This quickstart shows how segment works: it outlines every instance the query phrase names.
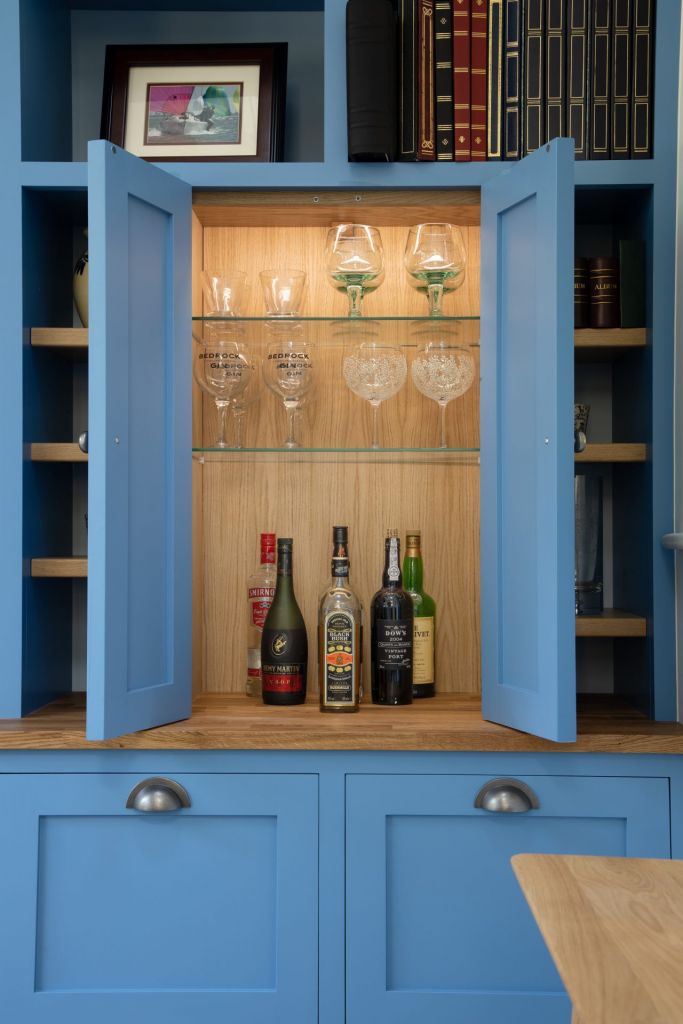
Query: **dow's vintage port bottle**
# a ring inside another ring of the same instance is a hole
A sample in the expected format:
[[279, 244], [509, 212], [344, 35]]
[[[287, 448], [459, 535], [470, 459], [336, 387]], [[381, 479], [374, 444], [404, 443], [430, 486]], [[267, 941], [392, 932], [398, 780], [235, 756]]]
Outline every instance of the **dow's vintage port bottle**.
[[318, 671], [320, 710], [324, 712], [354, 712], [358, 710], [361, 688], [361, 667], [362, 649], [361, 632], [362, 604], [349, 585], [348, 530], [347, 526], [334, 526], [333, 531], [332, 578], [329, 586], [322, 595], [319, 606], [318, 631]]
[[373, 597], [371, 608], [371, 649], [372, 701], [377, 704], [388, 705], [410, 704], [412, 700], [413, 622], [414, 617], [412, 597], [403, 589], [400, 562], [400, 543], [396, 530], [389, 530], [385, 542], [385, 564], [381, 589]]
[[421, 550], [421, 531], [415, 530], [407, 533], [406, 540], [406, 550], [403, 565], [403, 585], [413, 600], [414, 612], [413, 647], [413, 681], [412, 688], [413, 698], [432, 697], [435, 693], [435, 635], [436, 605], [434, 599], [423, 590], [423, 562]]
[[308, 648], [305, 624], [294, 594], [292, 571], [292, 538], [279, 538], [277, 542], [277, 580], [275, 594], [264, 624], [261, 644], [262, 699], [265, 704], [290, 705], [304, 703], [306, 695]]

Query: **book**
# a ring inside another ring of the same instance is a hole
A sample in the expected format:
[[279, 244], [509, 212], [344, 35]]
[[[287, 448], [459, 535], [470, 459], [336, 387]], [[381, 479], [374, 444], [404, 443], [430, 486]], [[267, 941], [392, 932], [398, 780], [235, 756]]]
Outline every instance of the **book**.
[[435, 135], [436, 123], [435, 119], [434, 56], [434, 0], [419, 0], [418, 5], [418, 159], [432, 161], [436, 159]]
[[652, 70], [654, 19], [654, 0], [634, 0], [633, 25], [633, 60], [631, 110], [631, 157], [637, 159], [650, 158], [652, 154], [652, 89], [653, 75]]
[[470, 43], [470, 85], [471, 157], [472, 161], [482, 161], [487, 159], [487, 32], [488, 10], [487, 0], [472, 0]]
[[645, 245], [642, 240], [620, 240], [619, 245], [619, 289], [620, 323], [621, 328], [642, 327], [646, 326], [646, 288]]
[[567, 21], [566, 87], [567, 107], [567, 134], [575, 140], [575, 160], [588, 160], [589, 152], [588, 118], [589, 106], [590, 67], [589, 32], [591, 7], [590, 0], [568, 0]]
[[566, 135], [565, 79], [565, 24], [566, 0], [546, 0], [545, 67], [545, 141]]
[[397, 124], [396, 20], [392, 0], [348, 0], [346, 8], [347, 110], [348, 140], [348, 159], [354, 161], [394, 161], [396, 154]]
[[574, 264], [574, 329], [581, 329], [588, 328], [590, 324], [589, 267], [587, 258], [576, 257]]
[[503, 107], [502, 98], [503, 94], [502, 89], [503, 64], [502, 55], [503, 33], [503, 0], [488, 0], [488, 17], [487, 94], [487, 160], [502, 160], [502, 115]]
[[523, 74], [523, 28], [524, 6], [523, 0], [505, 0], [504, 17], [503, 123], [503, 154], [505, 160], [515, 160], [520, 158], [522, 154], [523, 129], [521, 115], [521, 105]]
[[609, 257], [594, 257], [589, 259], [590, 323], [591, 328], [608, 328], [619, 327], [620, 323], [619, 290], [619, 262], [617, 258]]
[[434, 38], [435, 80], [436, 160], [454, 160], [454, 135], [452, 35], [453, 0], [436, 0], [434, 12]]
[[612, 0], [612, 42], [611, 65], [612, 74], [611, 91], [611, 158], [627, 159], [630, 155], [630, 113], [632, 28], [633, 0]]
[[417, 22], [418, 0], [399, 0], [398, 15], [399, 83], [399, 130], [398, 159], [402, 161], [414, 161], [418, 159], [417, 144], [418, 128], [417, 105], [417, 69], [418, 43]]
[[591, 58], [592, 70], [590, 116], [590, 147], [589, 154], [591, 159], [610, 159], [610, 111], [611, 0], [593, 0], [591, 31]]
[[471, 20], [471, 0], [453, 0], [453, 58], [454, 155], [455, 161], [469, 161], [471, 157], [470, 94], [470, 42]]
[[538, 149], [545, 141], [544, 39], [545, 29], [545, 0], [527, 0], [524, 33], [524, 49], [525, 53], [523, 115], [524, 113], [523, 151], [526, 155]]

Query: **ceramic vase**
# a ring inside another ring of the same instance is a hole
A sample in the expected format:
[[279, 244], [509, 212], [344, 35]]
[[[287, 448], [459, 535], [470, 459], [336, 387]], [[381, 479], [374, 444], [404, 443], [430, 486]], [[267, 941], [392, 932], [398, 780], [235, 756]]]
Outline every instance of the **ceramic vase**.
[[[75, 265], [73, 277], [73, 295], [74, 301], [78, 315], [84, 327], [88, 327], [88, 254], [87, 249], [79, 258]], [[87, 238], [87, 229], [84, 233]]]

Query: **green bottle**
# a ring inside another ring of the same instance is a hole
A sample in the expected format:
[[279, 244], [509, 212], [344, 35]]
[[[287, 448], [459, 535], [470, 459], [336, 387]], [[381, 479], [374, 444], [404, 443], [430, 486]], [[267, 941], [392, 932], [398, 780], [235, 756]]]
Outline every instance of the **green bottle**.
[[275, 594], [264, 622], [261, 645], [262, 699], [265, 704], [289, 705], [304, 703], [306, 695], [308, 648], [305, 624], [294, 594], [292, 571], [292, 539], [280, 537], [277, 542], [277, 577]]
[[433, 697], [435, 693], [435, 637], [436, 605], [434, 599], [423, 590], [423, 563], [421, 551], [421, 533], [418, 529], [407, 533], [405, 554], [402, 573], [404, 589], [412, 596], [414, 608], [413, 643], [413, 677], [412, 692], [413, 698]]

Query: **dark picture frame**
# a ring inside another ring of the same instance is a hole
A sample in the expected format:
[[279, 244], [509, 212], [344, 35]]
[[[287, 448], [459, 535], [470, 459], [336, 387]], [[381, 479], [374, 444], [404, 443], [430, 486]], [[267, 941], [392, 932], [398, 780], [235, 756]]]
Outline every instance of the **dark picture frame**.
[[287, 56], [287, 43], [265, 43], [261, 44], [113, 45], [106, 46], [101, 127], [101, 137], [149, 161], [241, 161], [274, 162], [283, 160]]

